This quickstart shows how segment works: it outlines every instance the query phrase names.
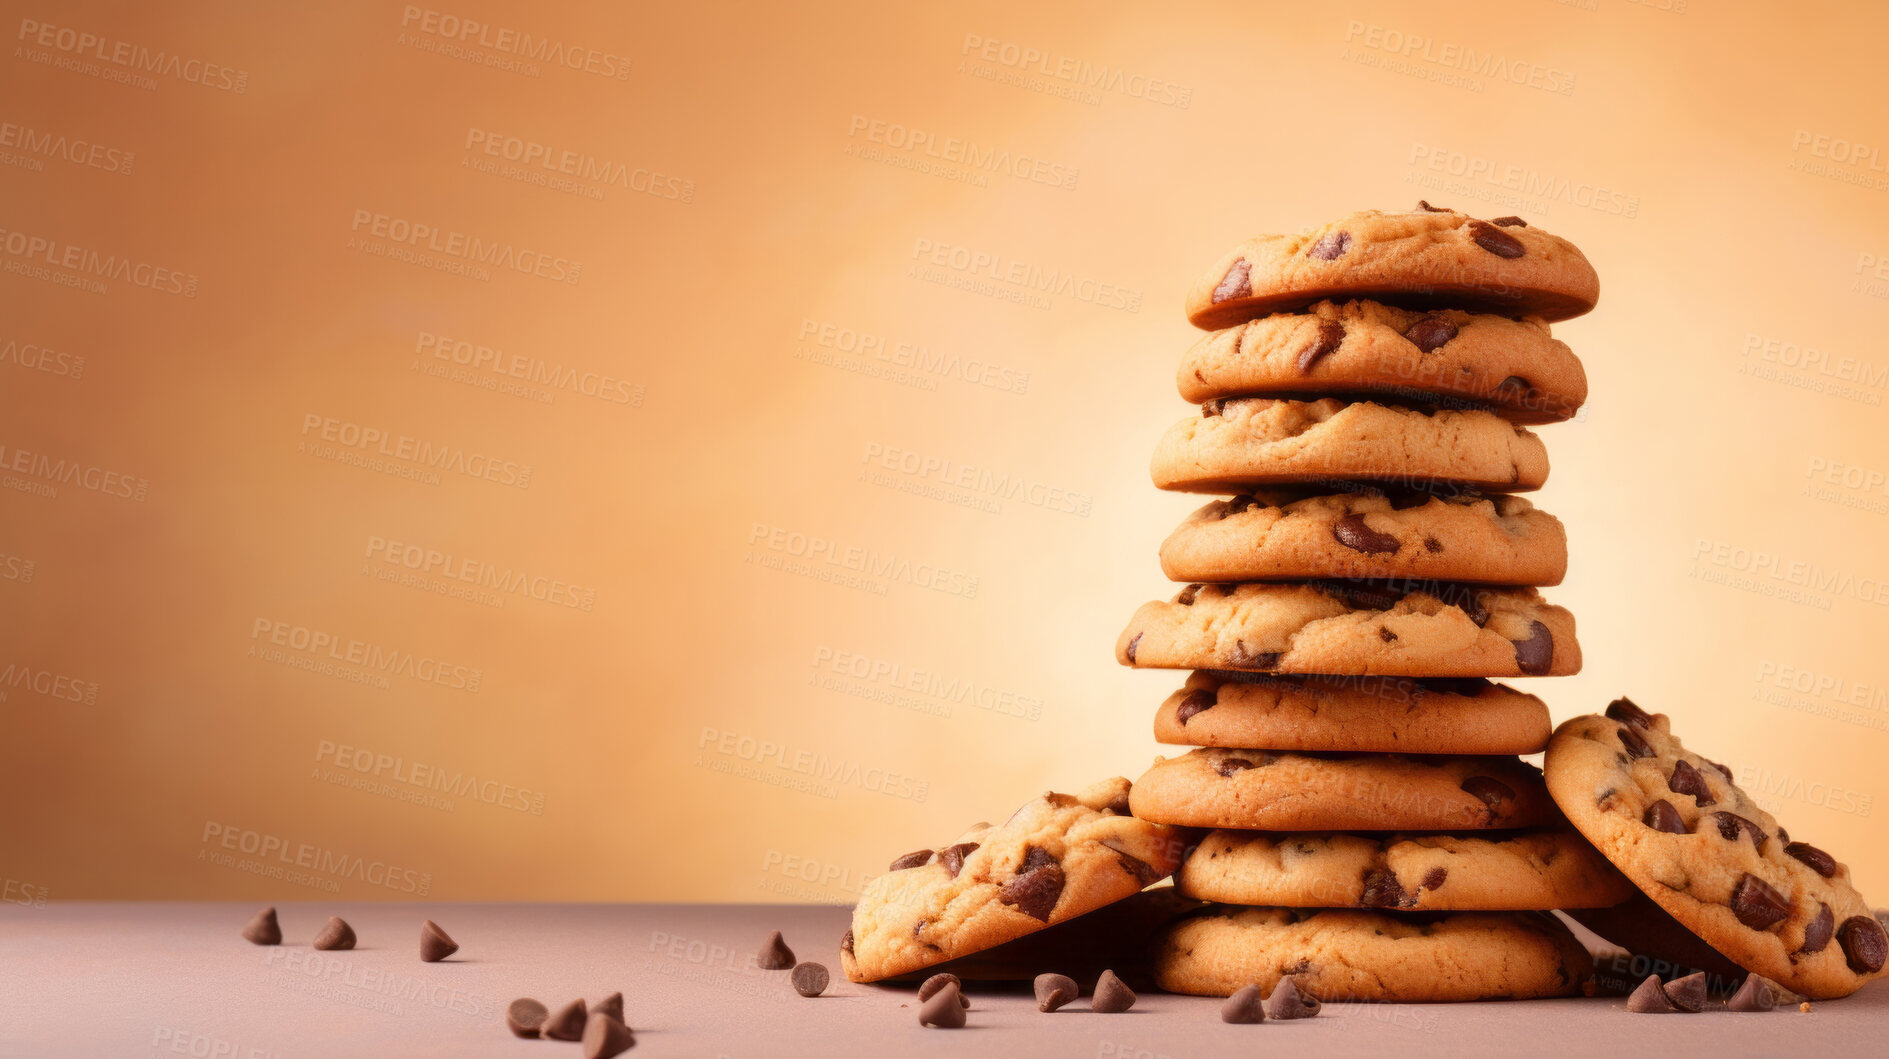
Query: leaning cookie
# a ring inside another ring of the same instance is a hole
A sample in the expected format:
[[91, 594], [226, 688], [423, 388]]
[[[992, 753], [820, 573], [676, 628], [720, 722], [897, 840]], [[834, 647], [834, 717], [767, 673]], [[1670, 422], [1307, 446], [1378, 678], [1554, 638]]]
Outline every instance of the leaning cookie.
[[1283, 977], [1292, 977], [1300, 990], [1324, 1001], [1460, 1002], [1502, 998], [1519, 999], [1576, 995], [1592, 973], [1592, 958], [1565, 926], [1546, 912], [1465, 912], [1416, 917], [1374, 911], [1215, 907], [1173, 925], [1162, 939], [1155, 955], [1157, 982], [1165, 991], [1223, 997], [1249, 984], [1268, 992]]
[[1367, 489], [1326, 494], [1277, 486], [1204, 505], [1173, 531], [1159, 549], [1164, 574], [1178, 582], [1297, 580], [1329, 578], [1403, 578], [1511, 585], [1549, 586], [1561, 583], [1567, 564], [1566, 534], [1559, 520], [1519, 496]]
[[1190, 852], [1175, 875], [1175, 887], [1184, 896], [1232, 904], [1338, 908], [1351, 907], [1423, 911], [1520, 910], [1609, 907], [1639, 892], [1579, 835], [1567, 830], [1501, 832], [1484, 835], [1377, 835], [1215, 830]]
[[1851, 883], [1849, 870], [1828, 853], [1791, 837], [1733, 783], [1731, 770], [1687, 751], [1671, 733], [1667, 716], [1648, 713], [1620, 698], [1601, 716], [1573, 717], [1558, 728], [1546, 753], [1546, 782], [1567, 818], [1641, 890], [1688, 930], [1739, 965], [1813, 998], [1844, 997], [1883, 972], [1889, 937]]
[[1488, 411], [1431, 409], [1325, 397], [1305, 400], [1252, 397], [1216, 399], [1202, 404], [1200, 415], [1176, 422], [1158, 442], [1150, 466], [1155, 486], [1174, 491], [1236, 493], [1267, 485], [1358, 480], [1412, 484], [1453, 483], [1495, 492], [1535, 490], [1543, 484], [1550, 469], [1545, 447], [1537, 435]]
[[1121, 664], [1145, 668], [1220, 669], [1299, 674], [1458, 677], [1560, 676], [1578, 672], [1582, 661], [1570, 612], [1546, 603], [1530, 588], [1492, 588], [1432, 583], [1314, 582], [1285, 584], [1188, 585], [1169, 602], [1151, 601], [1137, 610], [1118, 639], [1116, 655]]
[[1198, 670], [1158, 708], [1154, 723], [1155, 740], [1169, 744], [1325, 752], [1486, 755], [1529, 754], [1544, 750], [1552, 728], [1547, 707], [1539, 698], [1480, 678], [1431, 679], [1373, 676], [1295, 676]]
[[1131, 895], [1171, 873], [1178, 862], [1184, 838], [1171, 829], [1128, 816], [1130, 782], [1119, 777], [1095, 785], [1078, 795], [1048, 793], [1020, 807], [1003, 825], [977, 827], [944, 848], [920, 850], [896, 859], [888, 871], [868, 884], [841, 945], [842, 966], [851, 981], [868, 982], [896, 976], [978, 952], [1071, 919]]
[[1230, 250], [1195, 282], [1187, 297], [1187, 317], [1199, 328], [1218, 329], [1272, 313], [1297, 309], [1325, 300], [1369, 299], [1418, 308], [1445, 307], [1496, 313], [1534, 315], [1551, 322], [1585, 314], [1596, 304], [1600, 287], [1595, 269], [1573, 244], [1512, 216], [1486, 221], [1423, 203], [1411, 212], [1360, 211], [1301, 235], [1260, 235]]
[[1214, 398], [1315, 392], [1458, 401], [1473, 405], [1487, 405], [1515, 423], [1548, 423], [1571, 419], [1587, 397], [1587, 381], [1580, 361], [1565, 344], [1551, 337], [1548, 325], [1538, 318], [1471, 313], [1452, 308], [1421, 312], [1360, 300], [1343, 302], [1323, 301], [1300, 313], [1277, 313], [1204, 336], [1183, 356], [1177, 379], [1181, 396], [1197, 404]]
[[1185, 827], [1226, 828], [1279, 831], [1446, 831], [1541, 827], [1559, 818], [1543, 786], [1539, 771], [1513, 757], [1408, 757], [1382, 754], [1326, 755], [1203, 747], [1173, 758], [1158, 758], [1133, 787], [1131, 809], [1139, 819]]

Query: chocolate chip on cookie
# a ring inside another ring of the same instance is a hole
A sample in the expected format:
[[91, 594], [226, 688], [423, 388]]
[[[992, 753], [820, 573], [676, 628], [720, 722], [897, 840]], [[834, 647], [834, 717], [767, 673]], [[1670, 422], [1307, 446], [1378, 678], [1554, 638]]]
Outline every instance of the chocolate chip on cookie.
[[1472, 240], [1480, 247], [1500, 257], [1510, 259], [1523, 257], [1525, 251], [1522, 243], [1513, 236], [1494, 225], [1481, 221], [1472, 221], [1469, 226]]

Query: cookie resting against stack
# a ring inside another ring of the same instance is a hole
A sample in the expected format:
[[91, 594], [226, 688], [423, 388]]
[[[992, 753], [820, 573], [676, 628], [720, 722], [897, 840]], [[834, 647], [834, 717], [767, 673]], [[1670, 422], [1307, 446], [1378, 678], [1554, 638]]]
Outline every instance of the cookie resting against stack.
[[1549, 473], [1545, 445], [1527, 426], [1569, 419], [1587, 397], [1583, 367], [1547, 324], [1591, 309], [1599, 291], [1593, 268], [1573, 245], [1511, 217], [1488, 222], [1423, 205], [1409, 213], [1359, 212], [1305, 235], [1262, 237], [1240, 245], [1191, 288], [1189, 319], [1213, 330], [1182, 357], [1177, 386], [1201, 411], [1171, 428], [1156, 445], [1151, 476], [1161, 489], [1226, 494], [1188, 517], [1159, 549], [1163, 573], [1187, 587], [1136, 612], [1116, 643], [1125, 666], [1195, 670], [1155, 713], [1156, 739], [1199, 749], [1158, 761], [1133, 787], [1131, 811], [1152, 823], [1212, 829], [1184, 858], [1174, 877], [1180, 895], [1209, 902], [1163, 931], [1153, 959], [1157, 984], [1174, 992], [1220, 995], [1289, 978], [1319, 999], [1447, 1001], [1577, 994], [1593, 972], [1589, 954], [1549, 909], [1615, 906], [1634, 893], [1628, 881], [1560, 818], [1537, 770], [1515, 756], [1544, 750], [1551, 728], [1541, 700], [1490, 679], [1575, 674], [1581, 663], [1573, 616], [1535, 591], [1561, 582], [1568, 557], [1561, 523], [1514, 493], [1540, 487]]

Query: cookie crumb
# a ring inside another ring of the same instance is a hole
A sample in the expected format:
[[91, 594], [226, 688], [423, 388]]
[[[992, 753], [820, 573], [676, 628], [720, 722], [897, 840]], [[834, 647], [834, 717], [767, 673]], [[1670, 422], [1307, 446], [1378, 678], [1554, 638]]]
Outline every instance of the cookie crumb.
[[1803, 1013], [1808, 1013], [1811, 1009], [1811, 1005], [1809, 1001], [1805, 1001], [1801, 1003], [1800, 1002], [1798, 1010]]

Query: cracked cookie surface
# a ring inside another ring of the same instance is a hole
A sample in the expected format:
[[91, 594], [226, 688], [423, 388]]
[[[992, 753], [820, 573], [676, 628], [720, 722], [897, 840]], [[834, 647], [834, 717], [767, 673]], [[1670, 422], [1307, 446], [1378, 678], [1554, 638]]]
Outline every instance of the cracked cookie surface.
[[868, 982], [896, 976], [981, 951], [1061, 923], [1134, 894], [1173, 871], [1184, 841], [1173, 829], [1129, 816], [1130, 783], [1119, 777], [1096, 784], [1076, 795], [1048, 793], [1021, 806], [1003, 825], [978, 825], [947, 846], [905, 854], [868, 884], [853, 912], [852, 926], [841, 941], [841, 964], [850, 981]]
[[1295, 580], [1329, 578], [1399, 578], [1547, 587], [1562, 582], [1567, 566], [1566, 534], [1560, 521], [1519, 496], [1367, 489], [1321, 495], [1310, 490], [1275, 487], [1207, 504], [1190, 515], [1160, 546], [1163, 573], [1176, 582]]
[[1440, 307], [1508, 314], [1526, 314], [1557, 322], [1592, 310], [1599, 296], [1596, 270], [1572, 243], [1512, 216], [1486, 220], [1422, 204], [1408, 212], [1360, 211], [1304, 234], [1256, 236], [1227, 252], [1191, 286], [1186, 304], [1189, 321], [1201, 328], [1223, 328], [1264, 315], [1301, 308], [1326, 299], [1369, 299], [1416, 308]]
[[1122, 664], [1145, 668], [1219, 669], [1293, 674], [1434, 677], [1497, 677], [1566, 675], [1578, 672], [1582, 663], [1571, 613], [1543, 601], [1532, 588], [1493, 588], [1436, 582], [1303, 582], [1186, 585], [1170, 602], [1152, 601], [1138, 608], [1118, 639], [1115, 656]]
[[1826, 852], [1790, 834], [1734, 784], [1731, 770], [1683, 748], [1664, 714], [1649, 714], [1624, 697], [1609, 706], [1606, 714], [1572, 718], [1557, 728], [1546, 753], [1546, 783], [1567, 818], [1645, 894], [1713, 949], [1751, 970], [1812, 998], [1844, 997], [1883, 972], [1889, 937], [1853, 885], [1848, 868]]

